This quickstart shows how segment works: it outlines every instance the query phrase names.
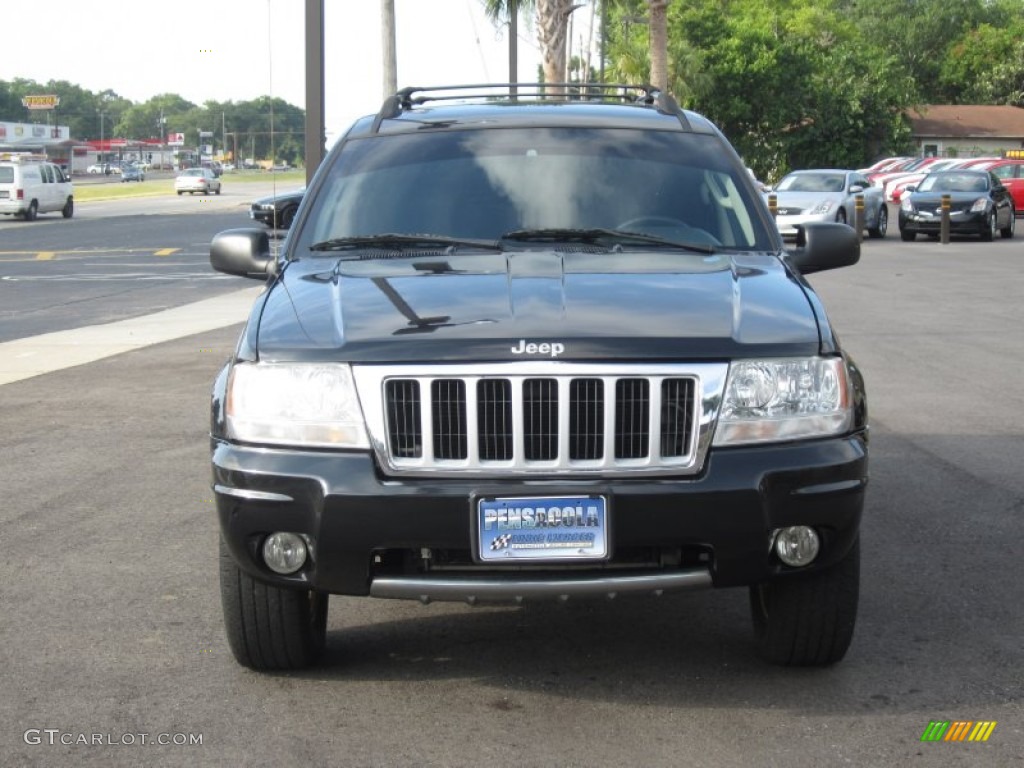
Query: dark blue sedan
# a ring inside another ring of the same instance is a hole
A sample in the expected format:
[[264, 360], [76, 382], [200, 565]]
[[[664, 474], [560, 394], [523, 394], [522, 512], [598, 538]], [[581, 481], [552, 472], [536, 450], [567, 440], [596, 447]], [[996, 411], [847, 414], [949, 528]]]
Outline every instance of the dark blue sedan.
[[1005, 238], [1013, 237], [1015, 225], [1015, 211], [1011, 194], [995, 175], [985, 170], [964, 170], [939, 171], [928, 174], [918, 185], [906, 188], [911, 193], [903, 195], [899, 213], [899, 230], [903, 241], [913, 241], [919, 232], [937, 238], [941, 230], [943, 196], [948, 195], [950, 203], [949, 230], [951, 234], [979, 235], [983, 240], [992, 241], [997, 231]]

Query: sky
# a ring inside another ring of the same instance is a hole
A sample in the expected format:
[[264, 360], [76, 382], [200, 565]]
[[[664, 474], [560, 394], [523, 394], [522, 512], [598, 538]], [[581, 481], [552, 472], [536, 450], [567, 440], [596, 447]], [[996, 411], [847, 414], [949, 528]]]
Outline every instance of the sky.
[[[240, 102], [268, 94], [305, 109], [305, 0], [98, 0], [48, 0], [43, 4], [4, 0], [0, 23], [7, 32], [45, 28], [45, 38], [37, 34], [5, 34], [0, 57], [0, 81], [21, 77], [41, 82], [64, 79], [92, 92], [110, 90], [138, 104], [162, 93], [175, 93], [199, 106], [208, 100]], [[398, 87], [508, 81], [508, 28], [498, 28], [482, 14], [482, 0], [395, 0]], [[329, 145], [358, 117], [377, 111], [384, 99], [380, 0], [324, 0], [325, 52], [325, 121]], [[531, 26], [519, 23], [519, 81], [535, 81], [540, 54]], [[43, 38], [58, 44], [41, 46]]]

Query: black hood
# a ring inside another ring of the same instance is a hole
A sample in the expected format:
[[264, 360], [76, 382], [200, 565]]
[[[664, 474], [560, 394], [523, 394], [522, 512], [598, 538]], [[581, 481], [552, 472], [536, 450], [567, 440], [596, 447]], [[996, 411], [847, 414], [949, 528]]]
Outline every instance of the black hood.
[[817, 304], [774, 254], [694, 254], [671, 251], [603, 253], [574, 252], [568, 249], [458, 255], [434, 254], [341, 260], [318, 257], [289, 262], [258, 307], [257, 350], [260, 358], [269, 361], [435, 362], [520, 360], [525, 358], [569, 360], [608, 359], [711, 359], [818, 354], [821, 345]]

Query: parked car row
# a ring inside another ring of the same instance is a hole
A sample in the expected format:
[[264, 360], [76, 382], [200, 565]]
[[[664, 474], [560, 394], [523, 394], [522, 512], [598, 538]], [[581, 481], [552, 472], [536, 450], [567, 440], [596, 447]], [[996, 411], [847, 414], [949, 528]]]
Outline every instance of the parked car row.
[[882, 188], [885, 199], [889, 202], [899, 203], [907, 188], [918, 184], [931, 172], [954, 170], [982, 170], [991, 171], [1011, 193], [1017, 215], [1024, 215], [1024, 159], [987, 156], [971, 158], [941, 158], [937, 157], [915, 158], [889, 158], [861, 171], [873, 185]]
[[791, 172], [765, 193], [775, 197], [777, 226], [784, 239], [793, 240], [798, 237], [798, 228], [808, 223], [821, 221], [854, 224], [859, 199], [864, 205], [864, 226], [869, 236], [880, 239], [885, 236], [888, 223], [888, 202], [899, 203], [899, 233], [904, 241], [913, 241], [919, 233], [937, 238], [940, 234], [943, 195], [950, 195], [950, 234], [976, 234], [990, 242], [998, 232], [1005, 238], [1014, 237], [1016, 215], [1024, 215], [1024, 160], [992, 157], [964, 159], [944, 158], [892, 158], [861, 170], [835, 169], [810, 169]]

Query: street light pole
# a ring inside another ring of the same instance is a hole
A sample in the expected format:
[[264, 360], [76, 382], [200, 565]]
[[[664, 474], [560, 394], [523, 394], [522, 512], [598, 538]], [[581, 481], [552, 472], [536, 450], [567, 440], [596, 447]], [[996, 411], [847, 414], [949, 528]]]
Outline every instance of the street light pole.
[[101, 126], [100, 135], [100, 140], [99, 153], [104, 153], [104, 122], [105, 112], [101, 110], [99, 114]]

